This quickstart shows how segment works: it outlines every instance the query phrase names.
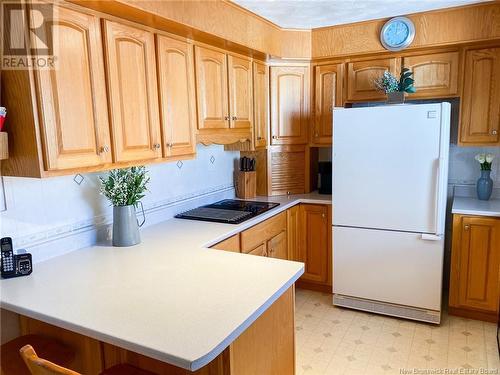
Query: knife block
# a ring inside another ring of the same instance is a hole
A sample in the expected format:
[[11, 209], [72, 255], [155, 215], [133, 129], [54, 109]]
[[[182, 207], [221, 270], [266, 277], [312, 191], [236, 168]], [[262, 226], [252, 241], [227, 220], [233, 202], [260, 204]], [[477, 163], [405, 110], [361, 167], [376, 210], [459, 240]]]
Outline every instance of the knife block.
[[236, 196], [241, 199], [254, 198], [256, 195], [256, 171], [237, 171], [236, 182]]

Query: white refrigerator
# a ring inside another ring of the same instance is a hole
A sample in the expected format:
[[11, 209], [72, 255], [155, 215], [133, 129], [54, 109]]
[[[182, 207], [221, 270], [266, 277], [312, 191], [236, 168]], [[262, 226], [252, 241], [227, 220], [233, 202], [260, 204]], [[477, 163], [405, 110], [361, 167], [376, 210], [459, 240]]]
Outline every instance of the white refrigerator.
[[444, 245], [450, 127], [450, 103], [414, 104], [392, 105], [358, 108], [335, 109], [333, 131], [333, 258], [333, 301], [334, 305], [435, 323], [440, 322]]

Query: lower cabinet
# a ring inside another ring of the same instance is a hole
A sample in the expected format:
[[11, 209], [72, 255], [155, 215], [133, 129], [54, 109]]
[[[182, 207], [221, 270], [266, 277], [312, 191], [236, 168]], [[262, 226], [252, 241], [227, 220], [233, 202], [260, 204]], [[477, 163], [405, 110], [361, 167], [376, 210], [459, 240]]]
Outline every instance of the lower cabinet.
[[307, 204], [301, 204], [289, 210], [289, 254], [291, 260], [299, 261], [305, 263], [305, 271], [296, 286], [300, 287], [328, 292], [332, 291], [332, 272], [331, 205]]
[[453, 230], [449, 303], [449, 314], [489, 321], [497, 321], [499, 308], [499, 296], [500, 234], [500, 218], [459, 215], [453, 215]]
[[267, 256], [276, 258], [287, 259], [287, 243], [286, 239], [287, 225], [287, 215], [285, 211], [244, 231], [241, 234], [241, 252], [254, 255]]
[[331, 205], [317, 204], [299, 204], [258, 224], [211, 247], [215, 249], [297, 261], [305, 263], [305, 272], [297, 283], [298, 287], [332, 293], [332, 266]]
[[240, 252], [240, 235], [236, 234], [212, 246], [211, 248], [219, 250], [222, 250], [234, 252]]

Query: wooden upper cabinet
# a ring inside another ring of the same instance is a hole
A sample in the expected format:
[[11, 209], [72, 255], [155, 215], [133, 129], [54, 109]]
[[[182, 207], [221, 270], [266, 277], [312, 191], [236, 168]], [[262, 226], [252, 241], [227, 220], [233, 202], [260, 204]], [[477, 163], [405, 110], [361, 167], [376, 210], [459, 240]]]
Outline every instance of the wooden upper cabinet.
[[300, 225], [301, 235], [301, 244], [299, 251], [298, 260], [305, 263], [305, 271], [301, 280], [323, 283], [328, 283], [329, 258], [328, 253], [331, 250], [328, 245], [328, 232], [332, 230], [329, 226], [328, 215], [328, 207], [324, 205], [305, 204], [301, 204], [300, 209], [301, 227]]
[[118, 23], [105, 20], [104, 24], [107, 66], [108, 94], [110, 102], [110, 115], [112, 131], [113, 147], [115, 161], [121, 162], [154, 159], [161, 157], [160, 123], [159, 118], [157, 83], [155, 55], [155, 44], [153, 34], [147, 31]]
[[160, 109], [162, 128], [164, 157], [171, 157], [191, 155], [195, 153], [196, 141], [195, 136], [196, 122], [196, 104], [194, 74], [194, 66], [193, 45], [187, 42], [170, 38], [162, 35], [157, 35], [157, 55], [159, 95], [161, 104]]
[[453, 307], [469, 309], [492, 313], [492, 318], [498, 318], [499, 292], [500, 236], [500, 219], [495, 218], [454, 215], [452, 261], [450, 291], [450, 305]]
[[229, 111], [227, 71], [227, 61], [226, 54], [213, 50], [197, 46], [195, 46], [197, 99], [198, 103], [198, 129], [220, 129], [229, 128]]
[[271, 66], [271, 100], [271, 145], [304, 144], [308, 142], [309, 99], [310, 85], [310, 70], [308, 66]]
[[[55, 18], [43, 22], [43, 31], [48, 36], [58, 33], [61, 45], [58, 52], [55, 70], [35, 70], [36, 88], [40, 110], [41, 133], [43, 141], [45, 167], [48, 171], [97, 166], [111, 162], [111, 150], [104, 74], [102, 46], [99, 20], [94, 16], [55, 6]], [[34, 38], [35, 45], [40, 39]]]
[[383, 59], [349, 62], [347, 65], [347, 96], [346, 101], [350, 102], [372, 100], [383, 100], [387, 98], [384, 92], [379, 91], [375, 88], [374, 81], [381, 76], [382, 76], [385, 71], [389, 71], [398, 78], [400, 73], [400, 58], [383, 58]]
[[417, 92], [410, 94], [409, 98], [434, 97], [452, 97], [458, 95], [459, 56], [459, 52], [447, 52], [431, 54], [408, 56], [403, 58], [403, 66], [410, 69], [413, 73], [413, 77], [415, 81], [414, 86]]
[[464, 82], [461, 103], [460, 143], [466, 145], [500, 145], [500, 48], [489, 48], [491, 49], [469, 50], [465, 51], [465, 65], [463, 78]]
[[228, 56], [228, 84], [229, 88], [230, 126], [232, 128], [241, 128], [250, 129], [252, 125], [253, 111], [252, 75], [252, 63], [251, 59], [229, 55]]
[[343, 75], [343, 64], [333, 64], [331, 65], [323, 65], [315, 67], [315, 95], [314, 128], [312, 136], [312, 142], [316, 144], [331, 144], [333, 132], [333, 107], [342, 105]]
[[254, 62], [253, 65], [253, 84], [254, 116], [254, 142], [255, 148], [262, 148], [267, 146], [267, 139], [269, 130], [269, 68], [264, 63]]

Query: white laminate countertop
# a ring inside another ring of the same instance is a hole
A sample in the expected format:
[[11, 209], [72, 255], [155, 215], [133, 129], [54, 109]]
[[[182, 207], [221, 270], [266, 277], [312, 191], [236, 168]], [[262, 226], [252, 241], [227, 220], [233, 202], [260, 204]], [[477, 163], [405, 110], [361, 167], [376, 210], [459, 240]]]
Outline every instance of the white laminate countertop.
[[32, 276], [0, 280], [0, 306], [6, 309], [190, 370], [195, 371], [210, 362], [218, 355], [248, 327], [305, 272], [303, 263], [275, 259], [210, 249], [206, 248], [299, 203], [331, 204], [331, 197], [313, 194], [273, 197], [259, 197], [255, 199], [281, 203], [278, 207], [238, 225], [174, 219], [141, 230], [142, 244], [126, 248], [118, 248], [105, 244], [79, 250], [36, 264]]
[[500, 199], [491, 199], [487, 201], [479, 200], [475, 198], [465, 197], [454, 197], [452, 209], [452, 213], [455, 214], [474, 215], [496, 217], [500, 217]]

